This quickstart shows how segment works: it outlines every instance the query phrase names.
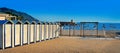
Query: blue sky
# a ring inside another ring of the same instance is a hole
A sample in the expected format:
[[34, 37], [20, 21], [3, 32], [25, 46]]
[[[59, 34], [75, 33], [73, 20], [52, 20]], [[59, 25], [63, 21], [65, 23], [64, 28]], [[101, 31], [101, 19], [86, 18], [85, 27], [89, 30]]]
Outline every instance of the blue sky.
[[76, 22], [85, 21], [91, 21], [106, 22], [120, 22], [120, 1], [118, 0], [0, 0], [0, 7], [5, 7], [17, 10], [18, 11], [25, 12], [42, 21], [70, 21], [72, 19], [76, 21]]

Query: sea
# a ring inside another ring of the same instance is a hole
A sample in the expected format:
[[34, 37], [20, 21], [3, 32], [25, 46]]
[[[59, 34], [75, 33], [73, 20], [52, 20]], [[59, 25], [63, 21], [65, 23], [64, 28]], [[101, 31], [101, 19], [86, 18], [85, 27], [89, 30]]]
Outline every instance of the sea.
[[[120, 30], [120, 23], [98, 23], [98, 30]], [[81, 28], [80, 23], [81, 22], [76, 22], [76, 25], [74, 26], [68, 25], [64, 25], [63, 28], [64, 30], [68, 30], [70, 29], [73, 30], [71, 29], [77, 30], [81, 30], [80, 26]], [[97, 26], [93, 23], [88, 23], [84, 24], [84, 30], [95, 30]]]

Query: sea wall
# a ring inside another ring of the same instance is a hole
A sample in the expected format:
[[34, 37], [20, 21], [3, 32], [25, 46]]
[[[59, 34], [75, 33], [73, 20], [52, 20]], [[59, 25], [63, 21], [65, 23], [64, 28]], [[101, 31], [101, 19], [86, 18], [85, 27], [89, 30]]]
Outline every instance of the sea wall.
[[[109, 37], [113, 37], [119, 35], [120, 35], [120, 31], [110, 31], [109, 29], [109, 31], [97, 30], [99, 31], [95, 30], [83, 30], [85, 31], [81, 30], [63, 30], [61, 31], [62, 35], [60, 36], [83, 36], [83, 34], [87, 36], [92, 36], [90, 35], [96, 36]], [[97, 35], [97, 33], [98, 33], [98, 34]]]

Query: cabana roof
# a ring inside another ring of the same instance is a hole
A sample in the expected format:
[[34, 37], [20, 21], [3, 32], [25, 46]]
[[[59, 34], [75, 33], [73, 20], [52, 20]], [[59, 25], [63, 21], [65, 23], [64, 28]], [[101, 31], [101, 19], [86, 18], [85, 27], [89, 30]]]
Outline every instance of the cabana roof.
[[51, 22], [47, 23], [50, 25], [53, 23]]
[[45, 22], [40, 22], [43, 24], [45, 24]]
[[54, 23], [55, 22], [51, 22], [52, 26]]
[[49, 22], [46, 22], [46, 24], [49, 24]]
[[10, 20], [9, 21], [7, 20], [0, 20], [0, 24], [5, 24], [10, 23], [12, 24], [15, 23]]
[[56, 25], [57, 23], [58, 22], [54, 22], [52, 23]]
[[36, 21], [32, 21], [29, 23], [33, 24], [37, 24]]
[[40, 21], [36, 21], [36, 24], [40, 24]]
[[36, 24], [44, 24], [40, 21], [36, 21]]
[[22, 21], [18, 20], [13, 20], [14, 24], [19, 24], [17, 23], [23, 24]]
[[56, 26], [58, 24], [56, 21]]
[[52, 24], [55, 24], [55, 22], [52, 22]]
[[23, 20], [22, 23], [25, 24], [29, 24], [31, 23], [27, 20]]

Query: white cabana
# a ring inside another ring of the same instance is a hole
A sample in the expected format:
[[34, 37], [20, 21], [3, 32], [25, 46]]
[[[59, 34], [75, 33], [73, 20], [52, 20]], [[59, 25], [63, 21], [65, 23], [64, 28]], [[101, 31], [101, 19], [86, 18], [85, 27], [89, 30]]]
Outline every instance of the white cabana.
[[43, 22], [41, 22], [41, 30], [42, 34], [40, 35], [42, 35], [41, 40], [46, 40], [45, 37], [45, 32], [44, 34], [45, 28], [45, 23]]
[[48, 39], [46, 38], [47, 36], [47, 25], [45, 21], [44, 24], [44, 40]]
[[36, 22], [34, 21], [32, 21], [30, 25], [30, 43], [36, 43]]
[[13, 31], [14, 27], [14, 23], [11, 21], [4, 20], [0, 20], [0, 32], [1, 30], [0, 35], [0, 48], [4, 49], [8, 47], [14, 47], [14, 29]]
[[40, 33], [39, 31], [40, 35], [39, 38], [40, 36], [40, 41], [42, 41], [42, 22], [40, 22]]
[[55, 23], [53, 23], [52, 28], [52, 33], [54, 39], [55, 37], [55, 33], [56, 27]]
[[22, 31], [23, 29], [22, 34], [23, 34], [22, 39], [23, 44], [29, 44], [29, 37], [30, 33], [29, 35], [30, 31], [30, 22], [29, 21], [25, 21], [24, 23], [23, 21], [23, 26]]
[[49, 36], [49, 40], [50, 39], [54, 38], [52, 36], [52, 22], [49, 22], [49, 34], [48, 32]]
[[48, 27], [48, 31], [47, 29], [48, 33], [47, 36], [48, 34], [48, 39], [50, 39], [50, 22], [47, 23]]
[[59, 23], [56, 23], [56, 37], [59, 37], [59, 32], [60, 30]]
[[45, 26], [44, 31], [45, 39], [48, 40], [49, 39], [48, 32], [48, 24], [49, 23], [45, 22], [45, 24], [44, 28]]
[[37, 31], [36, 37], [37, 38], [35, 38], [37, 42], [41, 41], [40, 38], [40, 32], [41, 28], [40, 30], [41, 26], [40, 28], [40, 22], [37, 22], [36, 29], [37, 30], [36, 33]]
[[14, 22], [13, 20], [14, 24], [14, 30], [15, 34], [14, 32], [14, 37], [15, 41], [14, 39], [14, 45], [17, 46], [22, 45], [22, 30], [23, 32], [22, 27], [22, 22], [20, 21], [15, 20]]
[[57, 23], [55, 23], [54, 25], [55, 35], [55, 39], [57, 36]]

